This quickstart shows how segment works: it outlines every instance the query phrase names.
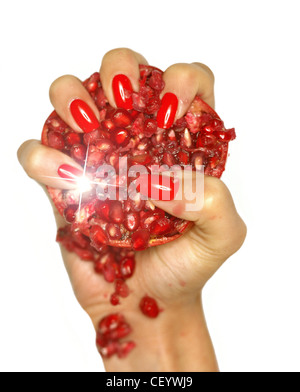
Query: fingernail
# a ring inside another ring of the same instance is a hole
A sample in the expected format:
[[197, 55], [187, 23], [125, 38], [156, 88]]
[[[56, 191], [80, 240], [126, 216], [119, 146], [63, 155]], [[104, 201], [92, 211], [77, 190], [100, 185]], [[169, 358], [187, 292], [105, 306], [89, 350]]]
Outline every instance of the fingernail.
[[83, 132], [88, 133], [96, 129], [100, 126], [100, 124], [92, 109], [83, 101], [79, 99], [76, 99], [71, 102], [70, 106], [70, 110], [73, 117], [78, 126], [82, 129]]
[[171, 127], [174, 121], [178, 105], [178, 99], [175, 94], [171, 93], [166, 93], [163, 97], [161, 102], [161, 106], [157, 114], [157, 123], [159, 128], [161, 128], [166, 129]]
[[71, 180], [76, 181], [83, 175], [83, 172], [80, 170], [72, 166], [66, 164], [62, 164], [64, 165], [59, 166], [58, 171], [58, 175], [62, 178], [67, 180]]
[[139, 177], [139, 182], [140, 186], [139, 190], [141, 194], [153, 200], [168, 201], [174, 200], [175, 197], [179, 189], [179, 179], [159, 174], [154, 174], [150, 175], [144, 174]]
[[115, 102], [118, 108], [123, 108], [129, 110], [133, 108], [132, 103], [132, 93], [133, 91], [131, 83], [129, 79], [126, 75], [120, 74], [118, 74], [113, 78], [112, 85], [113, 92], [115, 100]]

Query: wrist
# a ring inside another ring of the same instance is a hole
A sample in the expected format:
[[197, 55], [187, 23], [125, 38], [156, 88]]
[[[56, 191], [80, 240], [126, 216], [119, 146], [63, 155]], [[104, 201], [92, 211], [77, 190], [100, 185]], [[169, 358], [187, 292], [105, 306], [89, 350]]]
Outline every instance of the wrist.
[[136, 346], [125, 358], [119, 358], [115, 356], [103, 359], [106, 370], [110, 372], [119, 371], [173, 372], [188, 371], [192, 372], [207, 371], [217, 371], [218, 367], [212, 343], [207, 328], [203, 311], [200, 295], [191, 301], [180, 304], [169, 305], [165, 306], [159, 314], [157, 318], [148, 318], [141, 313], [127, 308], [119, 312], [125, 316], [132, 329], [131, 334], [125, 340], [131, 340], [135, 342]]

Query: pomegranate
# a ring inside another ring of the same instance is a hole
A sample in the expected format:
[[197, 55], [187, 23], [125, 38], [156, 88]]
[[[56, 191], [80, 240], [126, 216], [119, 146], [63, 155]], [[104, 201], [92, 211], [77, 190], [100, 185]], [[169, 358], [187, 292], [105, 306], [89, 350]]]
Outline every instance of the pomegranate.
[[[70, 227], [59, 232], [58, 239], [84, 259], [95, 259], [95, 252], [101, 253], [104, 246], [132, 248], [136, 250], [143, 250], [150, 246], [162, 244], [176, 239], [189, 227], [190, 223], [173, 217], [154, 206], [150, 201], [144, 200], [138, 191], [134, 197], [129, 197], [130, 187], [137, 179], [127, 176], [129, 168], [143, 164], [150, 175], [152, 165], [176, 165], [183, 166], [189, 164], [195, 169], [199, 165], [204, 165], [204, 174], [220, 177], [225, 168], [229, 142], [235, 138], [235, 129], [225, 129], [224, 124], [215, 111], [197, 96], [184, 117], [178, 120], [168, 129], [162, 129], [157, 126], [156, 116], [161, 103], [159, 96], [164, 86], [161, 71], [153, 67], [140, 65], [140, 91], [132, 93], [132, 109], [115, 109], [110, 106], [103, 92], [99, 73], [95, 73], [83, 83], [93, 99], [99, 111], [100, 127], [82, 135], [73, 131], [54, 111], [45, 122], [42, 134], [42, 143], [59, 150], [70, 156], [85, 168], [87, 174], [92, 180], [93, 185], [91, 190], [80, 195], [78, 191], [69, 191], [47, 188], [55, 205]], [[115, 200], [99, 198], [99, 185], [106, 187], [115, 187]], [[99, 177], [99, 168], [109, 164], [115, 170], [112, 177], [107, 176], [104, 182]], [[122, 171], [123, 167], [120, 158], [127, 159], [127, 172]], [[107, 279], [113, 279], [113, 272], [106, 272]], [[127, 191], [127, 199], [121, 195], [123, 189]], [[70, 238], [76, 234], [77, 238]]]
[[[171, 216], [155, 206], [150, 200], [144, 200], [140, 192], [143, 185], [137, 186], [133, 197], [124, 197], [124, 188], [127, 196], [131, 196], [130, 186], [135, 184], [136, 178], [128, 176], [128, 170], [136, 165], [144, 165], [147, 172], [143, 174], [145, 182], [149, 181], [152, 165], [184, 166], [190, 164], [195, 171], [199, 165], [204, 165], [204, 174], [220, 177], [224, 171], [228, 150], [228, 143], [235, 138], [235, 129], [225, 129], [224, 124], [215, 111], [197, 96], [184, 117], [178, 120], [166, 130], [157, 126], [157, 114], [161, 105], [160, 94], [164, 87], [161, 71], [155, 67], [140, 65], [140, 91], [127, 96], [131, 109], [114, 109], [109, 105], [102, 88], [99, 73], [95, 73], [83, 83], [98, 108], [101, 121], [98, 128], [91, 127], [89, 133], [79, 134], [73, 130], [53, 111], [45, 122], [42, 134], [42, 143], [65, 153], [78, 162], [85, 170], [91, 181], [92, 186], [90, 190], [83, 193], [77, 190], [61, 190], [48, 187], [49, 193], [60, 214], [65, 218], [66, 226], [57, 230], [57, 239], [69, 252], [74, 252], [84, 261], [93, 261], [95, 273], [103, 275], [105, 281], [115, 286], [110, 298], [111, 305], [116, 306], [131, 293], [126, 281], [133, 276], [135, 269], [135, 251], [139, 251], [174, 240], [183, 234], [191, 223]], [[117, 313], [106, 316], [100, 320], [96, 335], [96, 343], [99, 353], [105, 358], [110, 358], [113, 354], [123, 359], [137, 345], [132, 341], [119, 342], [131, 332], [131, 328], [122, 315]], [[148, 318], [157, 318], [160, 310], [155, 299], [145, 294], [136, 307]], [[101, 182], [101, 171], [104, 165], [112, 167], [112, 175], [107, 171], [105, 181]], [[115, 187], [114, 198], [107, 197], [103, 199], [103, 191], [109, 187]], [[129, 165], [124, 171], [124, 158]]]

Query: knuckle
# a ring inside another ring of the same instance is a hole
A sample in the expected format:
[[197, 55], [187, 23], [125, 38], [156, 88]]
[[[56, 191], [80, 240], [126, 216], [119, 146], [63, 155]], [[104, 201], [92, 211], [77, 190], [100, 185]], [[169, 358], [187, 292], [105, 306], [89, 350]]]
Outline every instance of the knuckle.
[[215, 78], [213, 71], [206, 65], [202, 63], [196, 62], [195, 62], [191, 64], [196, 67], [206, 74], [211, 80], [214, 84]]
[[244, 242], [247, 234], [247, 226], [239, 215], [236, 218], [233, 230], [231, 230], [230, 234], [231, 235], [227, 238], [226, 243], [224, 243], [221, 251], [227, 253], [227, 257], [229, 257], [235, 253], [240, 249]]
[[73, 84], [78, 82], [78, 80], [75, 76], [67, 74], [65, 75], [63, 75], [54, 80], [50, 86], [49, 91], [50, 98], [52, 98], [59, 93], [59, 91], [67, 85], [69, 86]]
[[166, 71], [166, 72], [173, 76], [175, 73], [178, 78], [184, 83], [188, 83], [195, 78], [195, 70], [190, 64], [184, 63], [179, 63], [171, 65]]
[[225, 184], [220, 179], [213, 177], [206, 177], [205, 182], [205, 195], [204, 199], [205, 207], [208, 211], [214, 211], [218, 210], [225, 200], [229, 197], [231, 198], [230, 192], [229, 191]]
[[132, 60], [134, 57], [134, 53], [131, 49], [127, 48], [123, 47], [125, 48], [116, 48], [109, 51], [103, 56], [103, 63], [107, 62], [108, 61], [113, 61], [117, 57], [119, 61], [132, 61]]

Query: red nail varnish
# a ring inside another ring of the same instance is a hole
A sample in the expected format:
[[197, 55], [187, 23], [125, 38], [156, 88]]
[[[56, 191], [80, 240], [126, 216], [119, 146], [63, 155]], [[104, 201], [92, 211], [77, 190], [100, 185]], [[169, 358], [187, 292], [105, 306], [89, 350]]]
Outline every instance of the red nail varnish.
[[174, 200], [175, 197], [179, 189], [179, 180], [168, 176], [164, 176], [160, 174], [151, 174], [153, 175], [142, 174], [139, 178], [139, 185], [140, 183], [139, 190], [142, 195], [146, 196], [153, 200], [168, 201]]
[[66, 164], [62, 164], [58, 169], [58, 175], [62, 178], [68, 180], [72, 180], [76, 181], [80, 177], [83, 175], [83, 172], [80, 170], [72, 166]]
[[70, 106], [70, 110], [73, 117], [78, 126], [82, 129], [83, 132], [88, 133], [97, 129], [100, 125], [97, 118], [94, 113], [92, 109], [83, 101], [79, 99], [76, 99], [71, 102]]
[[178, 105], [178, 99], [175, 94], [171, 93], [166, 93], [163, 97], [161, 102], [161, 106], [157, 114], [157, 123], [159, 128], [161, 128], [165, 129], [170, 128], [173, 124], [175, 117]]
[[115, 102], [118, 108], [121, 108], [129, 110], [133, 108], [132, 103], [132, 93], [133, 91], [131, 83], [128, 77], [122, 74], [118, 74], [113, 78], [112, 85], [113, 92], [115, 100]]

